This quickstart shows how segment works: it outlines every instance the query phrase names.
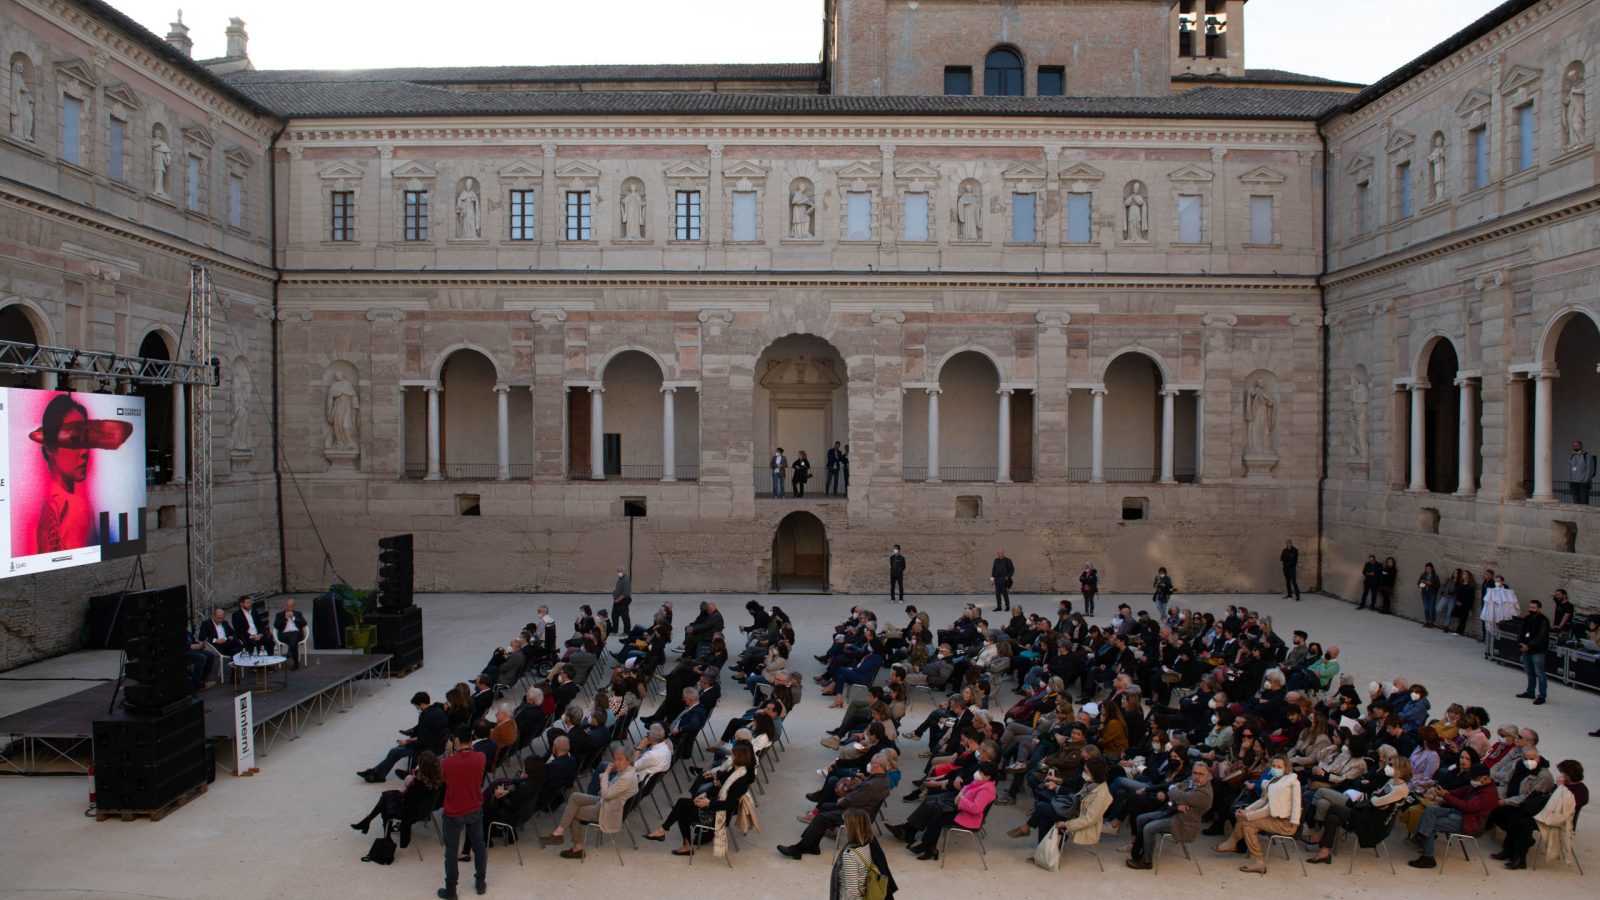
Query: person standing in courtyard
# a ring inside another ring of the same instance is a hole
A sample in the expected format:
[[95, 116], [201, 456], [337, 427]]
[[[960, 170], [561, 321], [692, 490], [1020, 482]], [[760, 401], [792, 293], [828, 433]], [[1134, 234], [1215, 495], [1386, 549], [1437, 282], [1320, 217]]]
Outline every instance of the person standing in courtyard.
[[1098, 593], [1099, 577], [1097, 569], [1090, 563], [1086, 563], [1083, 571], [1080, 575], [1080, 588], [1085, 608], [1083, 613], [1087, 616], [1094, 616], [1094, 607], [1095, 597]]
[[1298, 603], [1301, 598], [1300, 590], [1297, 579], [1297, 570], [1299, 555], [1299, 551], [1293, 544], [1292, 540], [1286, 539], [1284, 547], [1280, 554], [1280, 561], [1284, 578], [1285, 591], [1284, 598], [1293, 597]]
[[840, 461], [843, 494], [847, 496], [850, 483], [850, 462], [849, 457], [850, 449], [850, 445], [845, 444], [841, 452]]
[[1432, 628], [1436, 627], [1437, 607], [1440, 591], [1440, 580], [1433, 564], [1428, 562], [1419, 578], [1418, 585], [1422, 607], [1425, 628]]
[[1589, 505], [1592, 483], [1596, 476], [1597, 462], [1595, 455], [1585, 451], [1582, 441], [1574, 441], [1571, 454], [1569, 456], [1569, 476], [1574, 504]]
[[441, 765], [441, 774], [444, 784], [443, 823], [445, 886], [436, 893], [441, 900], [457, 900], [458, 851], [463, 833], [470, 848], [475, 868], [475, 889], [478, 896], [486, 893], [486, 844], [483, 824], [482, 789], [487, 766], [485, 754], [471, 748], [471, 738], [463, 727], [451, 738], [447, 747], [448, 755]]
[[1378, 590], [1381, 601], [1381, 613], [1386, 614], [1392, 614], [1392, 603], [1398, 577], [1398, 567], [1395, 558], [1391, 556], [1386, 558], [1381, 569]]
[[613, 601], [610, 615], [614, 629], [621, 635], [627, 635], [631, 630], [631, 579], [623, 566], [618, 566], [616, 573], [617, 577], [612, 592]]
[[890, 555], [889, 562], [890, 598], [893, 603], [904, 603], [904, 576], [906, 565], [906, 561], [901, 551], [900, 545], [895, 544]]
[[1381, 580], [1383, 569], [1382, 565], [1378, 563], [1375, 555], [1369, 554], [1362, 570], [1362, 591], [1357, 610], [1368, 608], [1369, 599], [1373, 610], [1378, 609], [1378, 591]]
[[1517, 696], [1522, 699], [1531, 699], [1535, 705], [1545, 704], [1547, 695], [1547, 684], [1545, 668], [1546, 654], [1549, 648], [1550, 620], [1543, 614], [1541, 601], [1535, 600], [1530, 601], [1528, 614], [1523, 618], [1519, 643], [1522, 665], [1527, 677], [1527, 686], [1525, 691]]
[[1013, 583], [1015, 571], [1014, 565], [1003, 550], [998, 551], [991, 568], [991, 581], [995, 595], [995, 604], [994, 611], [1010, 610], [1009, 590]]
[[840, 441], [835, 441], [832, 447], [827, 451], [825, 463], [826, 467], [825, 494], [832, 495], [839, 492], [843, 454]]
[[1158, 622], [1164, 622], [1167, 617], [1167, 608], [1171, 595], [1175, 590], [1175, 586], [1165, 567], [1159, 567], [1153, 582], [1153, 590], [1152, 601], [1157, 611]]
[[788, 462], [782, 447], [778, 447], [770, 459], [769, 464], [772, 488], [771, 495], [773, 499], [781, 499], [785, 496]]
[[807, 457], [806, 451], [802, 450], [797, 452], [797, 456], [792, 466], [793, 494], [796, 499], [804, 496], [805, 485], [811, 478], [811, 465]]

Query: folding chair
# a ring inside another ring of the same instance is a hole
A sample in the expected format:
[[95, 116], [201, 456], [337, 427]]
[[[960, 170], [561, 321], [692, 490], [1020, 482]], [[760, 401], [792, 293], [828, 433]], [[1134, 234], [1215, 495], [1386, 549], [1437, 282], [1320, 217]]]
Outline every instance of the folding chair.
[[1185, 857], [1195, 864], [1198, 875], [1203, 878], [1203, 872], [1199, 859], [1190, 852], [1192, 841], [1184, 842], [1177, 841], [1169, 832], [1163, 832], [1158, 835], [1156, 844], [1152, 851], [1152, 874], [1157, 874], [1163, 848], [1170, 838], [1174, 845], [1181, 849]]
[[1452, 847], [1459, 845], [1464, 859], [1470, 861], [1471, 857], [1467, 851], [1467, 843], [1471, 843], [1473, 851], [1477, 853], [1484, 872], [1485, 877], [1489, 877], [1490, 871], [1487, 865], [1487, 859], [1482, 853], [1476, 836], [1452, 833], [1446, 835], [1446, 843], [1445, 848], [1439, 859], [1438, 872], [1442, 875]]
[[1105, 871], [1103, 862], [1096, 851], [1087, 846], [1081, 846], [1071, 840], [1068, 832], [1064, 829], [1058, 829], [1057, 834], [1057, 839], [1060, 844], [1060, 848], [1063, 855], [1069, 851], [1085, 853], [1093, 858], [1102, 873]]
[[955, 826], [946, 829], [941, 834], [939, 844], [939, 852], [941, 869], [945, 867], [947, 856], [946, 850], [949, 836], [953, 834], [965, 834], [974, 839], [985, 871], [987, 871], [986, 848], [984, 842], [986, 821], [995, 804], [991, 803], [989, 807], [985, 809], [978, 828], [972, 829]]
[[[1297, 842], [1294, 836], [1274, 834], [1270, 835], [1262, 835], [1270, 838], [1263, 857], [1263, 869], [1267, 868], [1274, 849], [1282, 848], [1286, 860], [1298, 860], [1301, 868], [1303, 877], [1308, 877], [1304, 856], [1298, 852], [1291, 854], [1292, 849], [1298, 851]], [[1263, 871], [1263, 875], [1267, 874]]]

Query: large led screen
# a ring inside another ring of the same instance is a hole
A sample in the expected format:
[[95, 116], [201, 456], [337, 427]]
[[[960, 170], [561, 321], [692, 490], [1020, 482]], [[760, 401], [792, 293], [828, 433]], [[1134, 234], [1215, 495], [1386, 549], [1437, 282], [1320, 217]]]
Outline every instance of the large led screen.
[[9, 556], [0, 577], [31, 574], [133, 555], [144, 549], [143, 519], [146, 503], [144, 399], [121, 395], [0, 388], [0, 544]]

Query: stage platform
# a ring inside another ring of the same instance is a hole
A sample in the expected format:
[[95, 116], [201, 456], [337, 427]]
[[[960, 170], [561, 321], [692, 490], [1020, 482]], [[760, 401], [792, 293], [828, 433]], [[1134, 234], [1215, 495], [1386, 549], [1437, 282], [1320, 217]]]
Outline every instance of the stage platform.
[[[258, 761], [268, 756], [277, 737], [298, 738], [308, 723], [321, 725], [329, 711], [347, 711], [366, 690], [370, 679], [389, 679], [390, 654], [313, 653], [307, 665], [288, 674], [288, 685], [266, 693], [255, 693], [252, 702]], [[115, 684], [114, 678], [0, 717], [0, 771], [28, 774], [86, 770], [91, 757], [92, 721], [107, 714]], [[233, 700], [255, 679], [244, 674], [240, 692], [225, 682], [202, 692], [207, 737], [230, 745], [233, 739]], [[226, 767], [235, 755], [218, 750], [217, 761]], [[0, 679], [0, 696], [8, 690], [10, 679]], [[274, 672], [272, 682], [278, 683], [283, 676]]]

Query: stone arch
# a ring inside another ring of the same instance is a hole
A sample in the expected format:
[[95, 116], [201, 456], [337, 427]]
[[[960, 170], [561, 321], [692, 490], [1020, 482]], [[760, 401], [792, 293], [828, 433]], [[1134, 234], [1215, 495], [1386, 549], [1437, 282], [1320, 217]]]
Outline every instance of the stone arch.
[[177, 361], [178, 345], [177, 337], [166, 326], [154, 326], [146, 331], [141, 337], [135, 351], [136, 355], [148, 357], [152, 354], [146, 352], [151, 338], [157, 338], [160, 342], [161, 348], [165, 353], [165, 359]]
[[[1579, 488], [1576, 492], [1570, 476], [1569, 455], [1575, 442], [1581, 441], [1586, 452], [1593, 453], [1600, 449], [1600, 408], [1595, 401], [1600, 392], [1600, 323], [1589, 309], [1575, 305], [1556, 313], [1542, 336], [1539, 358], [1542, 371], [1558, 373], [1548, 382], [1550, 419], [1548, 433], [1549, 449], [1535, 447], [1529, 461], [1543, 451], [1550, 453], [1554, 500], [1593, 504], [1592, 495]], [[1536, 426], [1527, 437], [1529, 446], [1534, 446], [1538, 436]], [[1537, 415], [1536, 389], [1528, 391], [1535, 399], [1533, 420]], [[1544, 387], [1546, 382], [1541, 380], [1538, 386]]]
[[984, 63], [984, 96], [1023, 96], [1026, 92], [1026, 80], [1027, 64], [1023, 52], [1014, 44], [1002, 43], [994, 46], [986, 53]]
[[635, 345], [626, 345], [609, 350], [595, 367], [595, 380], [603, 383], [606, 370], [610, 363], [621, 355], [632, 352], [643, 354], [655, 362], [659, 369], [663, 380], [672, 380], [672, 375], [668, 363], [656, 352], [646, 347]]
[[32, 343], [54, 346], [56, 342], [54, 328], [48, 317], [37, 302], [18, 296], [7, 296], [0, 299], [0, 315], [4, 315], [7, 311], [14, 310], [19, 314], [33, 332], [34, 336]]
[[1007, 380], [1005, 368], [998, 354], [987, 348], [974, 344], [966, 344], [951, 350], [944, 354], [934, 368], [931, 374], [931, 380], [937, 382], [944, 367], [952, 358], [967, 352], [976, 353], [988, 359], [993, 365], [999, 382], [1003, 383]]
[[829, 584], [829, 545], [826, 526], [816, 515], [808, 511], [798, 510], [785, 515], [775, 528], [772, 543], [771, 567], [772, 577], [771, 591], [826, 592]]
[[497, 467], [498, 426], [497, 400], [493, 388], [502, 381], [493, 357], [476, 347], [463, 346], [452, 349], [440, 358], [436, 380], [440, 389], [440, 461], [442, 474], [447, 478], [495, 478]]
[[1438, 330], [1431, 330], [1417, 346], [1417, 352], [1412, 361], [1411, 370], [1412, 376], [1420, 380], [1426, 380], [1426, 369], [1434, 351], [1441, 341], [1448, 343], [1458, 362], [1464, 361], [1464, 357], [1461, 351], [1461, 344], [1454, 338]]
[[1147, 357], [1154, 365], [1160, 377], [1161, 384], [1171, 383], [1174, 379], [1166, 362], [1158, 351], [1138, 345], [1128, 345], [1114, 351], [1106, 357], [1104, 364], [1099, 369], [1095, 380], [1104, 384], [1106, 374], [1118, 359], [1129, 354], [1138, 354]]
[[[1420, 344], [1412, 372], [1419, 385], [1423, 385], [1421, 434], [1423, 442], [1420, 448], [1410, 446], [1419, 432], [1414, 427], [1407, 430], [1408, 459], [1414, 464], [1416, 451], [1420, 449], [1422, 465], [1421, 472], [1411, 471], [1409, 487], [1440, 493], [1453, 493], [1460, 487], [1461, 444], [1460, 440], [1461, 390], [1458, 383], [1464, 360], [1456, 340], [1442, 333], [1430, 332]], [[1414, 415], [1418, 409], [1414, 397], [1409, 412]]]
[[772, 492], [771, 475], [766, 463], [777, 447], [782, 446], [790, 463], [804, 450], [812, 466], [813, 479], [806, 491], [824, 494], [826, 452], [836, 440], [843, 445], [849, 444], [848, 391], [848, 367], [837, 345], [816, 333], [789, 333], [768, 343], [757, 357], [754, 373], [754, 396], [752, 404], [752, 475], [756, 497], [769, 497]]
[[[133, 385], [132, 393], [143, 398], [145, 405], [146, 469], [155, 485], [183, 481], [186, 476], [186, 427], [188, 422], [189, 396], [181, 385], [166, 386], [146, 382]], [[164, 326], [155, 326], [145, 331], [135, 348], [135, 355], [148, 358], [176, 360], [178, 347], [177, 337]], [[176, 401], [181, 397], [183, 404], [181, 411], [176, 409]]]
[[471, 342], [458, 342], [446, 348], [436, 356], [430, 372], [430, 378], [436, 386], [441, 386], [441, 378], [444, 367], [449, 358], [458, 352], [465, 350], [474, 352], [482, 356], [489, 362], [495, 373], [497, 383], [506, 383], [508, 374], [503, 370], [500, 360], [492, 353], [478, 344]]
[[1555, 369], [1555, 364], [1557, 344], [1563, 332], [1577, 317], [1585, 317], [1600, 330], [1600, 314], [1584, 305], [1578, 304], [1569, 304], [1557, 310], [1550, 318], [1540, 334], [1536, 347], [1535, 359], [1543, 369]]

